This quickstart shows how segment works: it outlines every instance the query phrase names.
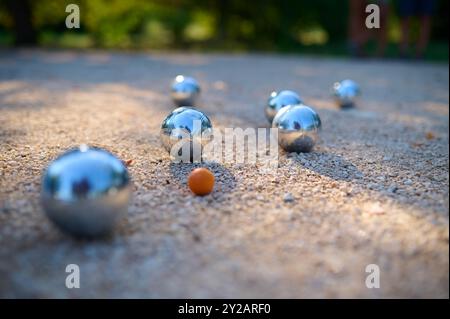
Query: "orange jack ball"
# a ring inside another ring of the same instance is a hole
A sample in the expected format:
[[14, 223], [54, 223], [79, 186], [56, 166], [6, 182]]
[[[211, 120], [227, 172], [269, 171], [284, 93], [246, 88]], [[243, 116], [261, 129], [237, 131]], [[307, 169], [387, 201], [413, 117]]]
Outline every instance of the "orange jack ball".
[[208, 194], [212, 192], [214, 185], [214, 176], [211, 171], [206, 168], [195, 168], [190, 174], [188, 178], [188, 185], [192, 192], [197, 195], [203, 196]]

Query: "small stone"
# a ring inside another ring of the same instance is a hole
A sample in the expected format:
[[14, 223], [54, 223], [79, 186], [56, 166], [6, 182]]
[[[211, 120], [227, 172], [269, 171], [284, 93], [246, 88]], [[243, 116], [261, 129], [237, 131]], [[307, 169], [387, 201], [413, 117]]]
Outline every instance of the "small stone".
[[390, 187], [389, 185], [388, 192], [391, 193], [395, 193], [398, 189], [399, 188], [395, 185], [391, 185]]
[[412, 180], [410, 179], [408, 179], [404, 181], [404, 185], [408, 185], [408, 186], [413, 184]]
[[388, 173], [389, 177], [396, 177], [399, 175], [395, 172], [392, 171]]
[[436, 138], [436, 137], [434, 133], [429, 131], [430, 132], [427, 132], [425, 136], [427, 140], [432, 140]]
[[294, 198], [292, 194], [290, 193], [286, 193], [283, 198], [283, 201], [286, 202], [293, 202], [294, 200]]
[[227, 83], [223, 81], [217, 81], [213, 83], [214, 90], [215, 89], [221, 91], [226, 91], [228, 86], [227, 87]]
[[385, 214], [385, 210], [383, 208], [380, 204], [381, 203], [373, 203], [368, 205], [367, 210], [368, 213], [374, 215], [381, 215]]
[[358, 173], [355, 173], [354, 177], [357, 179], [362, 179], [364, 176], [364, 174], [360, 172], [356, 172]]
[[380, 188], [378, 184], [376, 183], [368, 183], [367, 186], [369, 189], [374, 190], [378, 190]]

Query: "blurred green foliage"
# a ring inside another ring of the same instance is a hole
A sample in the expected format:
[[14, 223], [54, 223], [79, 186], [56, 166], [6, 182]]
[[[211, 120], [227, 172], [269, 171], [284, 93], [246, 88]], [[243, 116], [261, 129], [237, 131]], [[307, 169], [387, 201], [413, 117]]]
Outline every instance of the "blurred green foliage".
[[[82, 48], [156, 49], [211, 50], [230, 50], [234, 51], [253, 50], [334, 54], [346, 54], [345, 46], [347, 34], [348, 1], [322, 0], [309, 1], [303, 0], [265, 0], [253, 1], [231, 0], [154, 0], [150, 1], [136, 0], [30, 0], [32, 26], [37, 45], [52, 47]], [[440, 0], [433, 24], [431, 58], [448, 59], [448, 12], [448, 1]], [[27, 1], [25, 0], [0, 0], [0, 46], [14, 45], [14, 20], [7, 5], [8, 1]], [[81, 29], [66, 29], [65, 24], [66, 14], [65, 9], [69, 3], [79, 4], [81, 16]], [[389, 39], [392, 47], [388, 52], [393, 52], [392, 45], [398, 42], [400, 33], [399, 20], [395, 12], [396, 1], [390, 1], [393, 5], [389, 21]]]

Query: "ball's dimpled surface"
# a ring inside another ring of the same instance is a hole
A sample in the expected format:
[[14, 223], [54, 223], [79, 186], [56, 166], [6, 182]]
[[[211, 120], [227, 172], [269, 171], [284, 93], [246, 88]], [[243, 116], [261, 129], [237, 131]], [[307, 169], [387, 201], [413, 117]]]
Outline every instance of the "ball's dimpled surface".
[[120, 217], [126, 212], [130, 196], [130, 179], [126, 168], [120, 160], [107, 151], [97, 148], [90, 148], [86, 146], [82, 146], [66, 152], [50, 163], [43, 176], [41, 198], [44, 209], [48, 217], [61, 229], [73, 235], [91, 237], [109, 234]]
[[200, 86], [198, 82], [193, 78], [182, 75], [177, 75], [174, 80], [171, 87], [171, 95], [174, 102], [177, 106], [195, 106], [197, 98], [200, 93]]
[[317, 141], [319, 132], [321, 128], [321, 121], [319, 115], [310, 107], [303, 105], [290, 105], [281, 109], [274, 118], [272, 125], [274, 128], [278, 128], [278, 140], [281, 147], [288, 152], [307, 152], [311, 151]]
[[292, 105], [303, 104], [302, 100], [299, 95], [295, 92], [290, 90], [285, 90], [278, 92], [272, 92], [268, 100], [265, 110], [266, 117], [271, 124], [273, 119], [278, 111], [282, 108], [288, 105]]
[[[179, 107], [173, 111], [166, 117], [162, 123], [160, 133], [161, 142], [165, 149], [173, 156], [184, 161], [200, 161], [202, 148], [209, 140], [208, 137], [212, 132], [212, 125], [210, 119], [202, 112], [194, 108], [188, 107]], [[183, 156], [183, 150], [189, 151], [190, 155], [187, 159], [184, 153]]]
[[188, 185], [192, 192], [197, 195], [202, 196], [206, 195], [212, 192], [214, 185], [215, 178], [211, 171], [206, 168], [195, 168], [190, 174], [188, 178]]
[[358, 98], [361, 94], [360, 86], [356, 82], [352, 80], [347, 79], [340, 82], [334, 83], [333, 88], [333, 92], [335, 99], [336, 103], [342, 108], [350, 108], [354, 107], [357, 102]]

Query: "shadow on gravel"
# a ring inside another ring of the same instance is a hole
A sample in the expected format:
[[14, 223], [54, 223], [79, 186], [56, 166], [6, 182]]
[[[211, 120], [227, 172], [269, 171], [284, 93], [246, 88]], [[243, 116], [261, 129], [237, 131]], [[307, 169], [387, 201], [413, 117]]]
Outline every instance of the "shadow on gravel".
[[212, 195], [218, 195], [225, 194], [232, 191], [236, 186], [236, 180], [233, 174], [226, 168], [219, 163], [211, 162], [206, 163], [171, 163], [169, 166], [171, 175], [173, 176], [173, 180], [180, 185], [186, 188], [188, 176], [193, 169], [200, 167], [205, 167], [209, 169], [214, 174], [215, 178], [215, 183], [214, 190]]
[[[8, 128], [4, 128], [0, 126], [0, 145], [11, 143], [15, 143], [18, 139], [22, 139], [27, 135], [26, 131], [22, 129]], [[1, 126], [1, 121], [0, 124]]]
[[335, 154], [323, 152], [314, 152], [310, 153], [301, 153], [294, 157], [294, 159], [299, 165], [320, 175], [326, 176], [335, 180], [351, 181], [356, 179], [360, 179], [363, 177], [363, 173], [357, 169], [357, 167], [341, 156]]

